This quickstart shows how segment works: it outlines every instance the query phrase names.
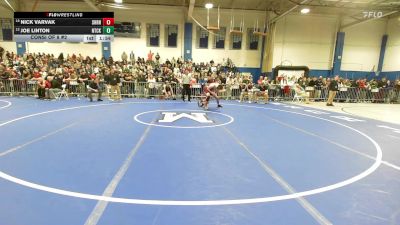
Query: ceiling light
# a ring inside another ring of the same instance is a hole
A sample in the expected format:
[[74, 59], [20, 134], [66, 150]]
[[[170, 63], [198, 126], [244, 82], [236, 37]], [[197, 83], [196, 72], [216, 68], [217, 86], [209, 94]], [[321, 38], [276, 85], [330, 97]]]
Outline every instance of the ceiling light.
[[213, 4], [211, 3], [206, 3], [205, 6], [205, 8], [209, 9], [213, 8]]
[[303, 8], [301, 11], [302, 14], [306, 14], [310, 12], [310, 9], [308, 8]]
[[114, 3], [121, 4], [123, 3], [123, 0], [113, 0], [116, 2]]

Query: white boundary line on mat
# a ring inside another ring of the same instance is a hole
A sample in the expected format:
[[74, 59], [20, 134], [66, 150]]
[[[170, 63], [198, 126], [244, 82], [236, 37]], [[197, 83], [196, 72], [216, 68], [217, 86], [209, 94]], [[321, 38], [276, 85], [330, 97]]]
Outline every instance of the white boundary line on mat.
[[[231, 205], [250, 204], [270, 202], [293, 199], [321, 193], [337, 189], [354, 183], [366, 177], [375, 171], [381, 165], [383, 154], [381, 148], [377, 142], [366, 134], [356, 129], [341, 123], [312, 115], [296, 112], [278, 109], [234, 104], [224, 104], [235, 106], [251, 108], [257, 108], [285, 112], [314, 118], [330, 122], [341, 126], [351, 130], [359, 134], [367, 139], [372, 143], [376, 150], [375, 162], [366, 170], [348, 179], [326, 186], [306, 191], [283, 195], [255, 198], [238, 199], [218, 200], [167, 200], [145, 199], [136, 199], [112, 197], [69, 191], [30, 182], [10, 175], [0, 171], [0, 177], [7, 180], [30, 188], [56, 194], [73, 197], [101, 201], [105, 201], [109, 202], [130, 204], [151, 205], [187, 206], [200, 206], [223, 205]], [[125, 103], [103, 104], [65, 108], [47, 111], [33, 114], [17, 118], [0, 124], [0, 128], [11, 123], [32, 117], [57, 112], [69, 110], [101, 106], [128, 104], [138, 104], [142, 102], [129, 102]], [[154, 104], [160, 104], [160, 102], [150, 102]]]
[[11, 106], [13, 104], [9, 101], [0, 99], [1, 102], [4, 102], [8, 104], [4, 106], [1, 106], [0, 109], [3, 109]]

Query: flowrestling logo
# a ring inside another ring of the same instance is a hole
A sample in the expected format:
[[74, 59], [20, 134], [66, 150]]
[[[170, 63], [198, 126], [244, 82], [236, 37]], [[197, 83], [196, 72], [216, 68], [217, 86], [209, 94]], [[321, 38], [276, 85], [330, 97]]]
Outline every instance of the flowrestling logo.
[[156, 110], [143, 112], [138, 114], [134, 116], [134, 120], [139, 123], [146, 125], [161, 127], [172, 128], [208, 128], [222, 126], [232, 123], [234, 120], [234, 118], [226, 114], [218, 112], [207, 111], [207, 112], [200, 110], [179, 110], [175, 109], [173, 110]]
[[381, 11], [364, 11], [363, 13], [363, 17], [364, 19], [379, 18], [383, 17], [383, 12]]

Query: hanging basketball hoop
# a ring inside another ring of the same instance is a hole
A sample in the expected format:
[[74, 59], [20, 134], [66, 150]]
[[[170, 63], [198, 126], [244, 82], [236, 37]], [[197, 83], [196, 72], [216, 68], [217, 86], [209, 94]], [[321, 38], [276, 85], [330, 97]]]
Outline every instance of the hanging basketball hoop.
[[254, 26], [253, 33], [254, 35], [265, 36], [267, 35], [268, 25], [267, 21], [264, 21], [264, 25], [262, 30], [261, 31], [259, 27], [259, 23], [258, 19], [257, 19]]
[[259, 26], [259, 20], [257, 19], [254, 25], [253, 32], [254, 35], [265, 36], [267, 35], [267, 32], [269, 28], [269, 23], [267, 19], [268, 13], [267, 15], [267, 11], [264, 13], [266, 13], [264, 23], [262, 31]]
[[244, 17], [243, 15], [239, 25], [238, 30], [235, 26], [235, 18], [232, 12], [231, 14], [230, 29], [230, 33], [241, 34], [243, 33], [244, 21]]
[[211, 26], [210, 23], [210, 10], [211, 9], [207, 8], [207, 30], [212, 31], [218, 31], [220, 28], [220, 8], [218, 5], [217, 14], [217, 26]]

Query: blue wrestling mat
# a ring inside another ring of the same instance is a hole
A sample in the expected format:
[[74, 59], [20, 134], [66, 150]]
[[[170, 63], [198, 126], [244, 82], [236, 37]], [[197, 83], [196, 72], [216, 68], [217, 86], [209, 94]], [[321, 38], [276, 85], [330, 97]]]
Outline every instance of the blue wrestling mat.
[[0, 225], [223, 225], [305, 225], [324, 224], [347, 225], [379, 225], [400, 224], [400, 126], [363, 118], [281, 103], [271, 103], [267, 105], [222, 101], [223, 109], [216, 109], [216, 102], [211, 102], [209, 111], [204, 111], [194, 102], [125, 99], [120, 102], [91, 102], [75, 99], [48, 102], [29, 98], [13, 98], [1, 97], [0, 105]]

